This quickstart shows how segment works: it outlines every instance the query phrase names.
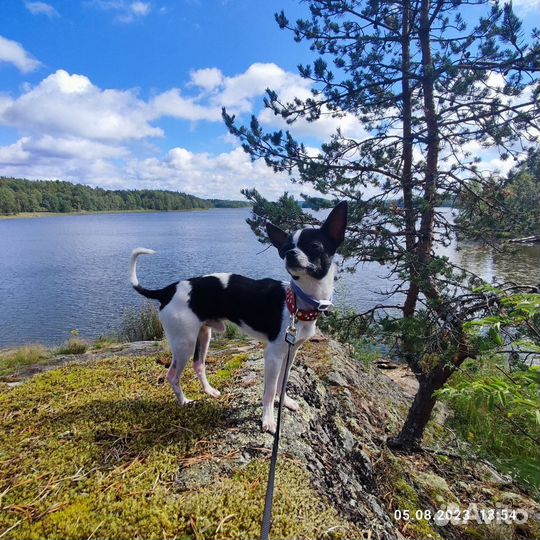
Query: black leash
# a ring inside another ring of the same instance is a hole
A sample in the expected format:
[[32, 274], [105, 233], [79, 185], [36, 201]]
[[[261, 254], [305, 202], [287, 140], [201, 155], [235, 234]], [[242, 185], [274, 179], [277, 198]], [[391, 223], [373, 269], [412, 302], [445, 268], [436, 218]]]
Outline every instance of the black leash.
[[282, 414], [291, 364], [291, 350], [296, 340], [295, 315], [291, 315], [291, 323], [286, 332], [285, 340], [288, 344], [288, 350], [284, 375], [280, 393], [276, 430], [274, 438], [267, 486], [260, 540], [269, 540], [269, 534], [271, 526], [275, 476], [278, 454]]

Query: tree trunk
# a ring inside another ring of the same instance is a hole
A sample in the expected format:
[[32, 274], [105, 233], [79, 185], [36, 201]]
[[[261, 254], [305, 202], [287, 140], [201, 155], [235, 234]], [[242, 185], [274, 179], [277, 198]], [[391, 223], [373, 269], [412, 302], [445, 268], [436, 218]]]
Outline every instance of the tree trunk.
[[427, 135], [426, 139], [427, 147], [424, 186], [424, 194], [425, 208], [422, 213], [417, 251], [420, 273], [425, 263], [430, 261], [433, 236], [434, 218], [434, 210], [436, 199], [438, 179], [439, 133], [439, 127], [435, 104], [434, 91], [435, 75], [431, 49], [430, 36], [431, 25], [429, 16], [430, 0], [421, 0], [419, 38], [422, 57], [423, 74], [422, 83], [426, 129]]
[[[405, 246], [408, 253], [413, 254], [416, 240], [415, 214], [413, 200], [413, 177], [412, 173], [413, 153], [412, 122], [412, 93], [410, 85], [410, 27], [411, 11], [410, 0], [403, 0], [402, 31], [401, 39], [402, 49], [402, 100], [403, 108], [402, 112], [403, 118], [403, 142], [402, 161], [403, 165], [401, 180], [405, 217]], [[412, 317], [415, 311], [419, 290], [417, 285], [409, 278], [409, 288], [403, 309], [404, 317]], [[409, 275], [412, 276], [414, 270], [413, 266], [409, 266]]]
[[430, 379], [425, 379], [420, 382], [418, 391], [410, 408], [405, 422], [400, 432], [397, 437], [389, 438], [387, 443], [390, 448], [408, 451], [420, 450], [424, 432], [431, 415], [437, 399], [433, 395], [436, 389], [433, 383]]
[[390, 448], [408, 451], [416, 451], [421, 449], [421, 444], [426, 426], [430, 419], [436, 400], [433, 394], [444, 386], [451, 376], [463, 363], [466, 359], [475, 356], [465, 337], [462, 324], [458, 322], [453, 329], [458, 335], [459, 347], [456, 355], [449, 361], [442, 356], [438, 364], [427, 374], [416, 374], [419, 382], [419, 389], [409, 410], [404, 424], [399, 434], [395, 437], [388, 439], [387, 443]]

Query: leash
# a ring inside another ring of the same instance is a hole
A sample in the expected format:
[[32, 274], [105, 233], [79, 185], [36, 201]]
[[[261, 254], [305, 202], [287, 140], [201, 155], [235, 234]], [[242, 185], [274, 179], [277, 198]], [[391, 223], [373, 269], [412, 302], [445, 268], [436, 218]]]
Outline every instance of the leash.
[[296, 317], [296, 313], [291, 313], [291, 322], [286, 331], [285, 340], [288, 344], [288, 350], [284, 375], [280, 392], [280, 397], [278, 411], [276, 430], [274, 437], [266, 494], [260, 540], [269, 540], [269, 534], [271, 526], [275, 476], [277, 462], [278, 456], [281, 422], [286, 390], [291, 364], [291, 352], [296, 340], [296, 326], [295, 328]]

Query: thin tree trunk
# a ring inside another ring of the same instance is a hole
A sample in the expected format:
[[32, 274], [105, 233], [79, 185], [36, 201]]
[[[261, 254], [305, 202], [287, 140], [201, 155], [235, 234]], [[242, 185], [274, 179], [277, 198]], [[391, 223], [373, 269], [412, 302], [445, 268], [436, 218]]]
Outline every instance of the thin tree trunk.
[[398, 436], [393, 438], [389, 438], [387, 443], [390, 448], [411, 451], [420, 450], [421, 444], [425, 429], [430, 418], [437, 399], [433, 395], [436, 389], [431, 381], [425, 379], [421, 381], [413, 402], [409, 409], [407, 417]]
[[397, 436], [388, 439], [387, 444], [391, 448], [407, 451], [414, 451], [420, 449], [425, 429], [431, 417], [433, 409], [437, 400], [434, 396], [434, 392], [442, 388], [451, 376], [463, 363], [466, 359], [473, 356], [472, 351], [465, 337], [461, 322], [456, 322], [453, 330], [459, 334], [459, 346], [456, 355], [448, 362], [442, 353], [439, 363], [428, 373], [417, 376], [419, 383], [419, 388], [400, 432]]
[[430, 19], [429, 15], [430, 5], [430, 0], [421, 0], [419, 38], [422, 57], [423, 73], [422, 82], [424, 105], [424, 112], [427, 131], [427, 149], [424, 185], [424, 199], [426, 207], [422, 214], [419, 233], [419, 239], [417, 251], [420, 270], [430, 260], [433, 237], [434, 215], [438, 177], [439, 135], [439, 129], [434, 96], [434, 82], [435, 78], [430, 39]]
[[[402, 49], [402, 63], [403, 125], [402, 173], [401, 178], [405, 216], [405, 244], [407, 252], [411, 255], [414, 251], [416, 240], [415, 214], [413, 203], [413, 177], [412, 173], [413, 151], [412, 124], [412, 95], [410, 81], [410, 29], [411, 11], [410, 0], [403, 0], [402, 33], [401, 37]], [[403, 310], [404, 317], [412, 317], [415, 311], [419, 290], [418, 286], [414, 283], [414, 268], [411, 264], [409, 268], [409, 288]]]

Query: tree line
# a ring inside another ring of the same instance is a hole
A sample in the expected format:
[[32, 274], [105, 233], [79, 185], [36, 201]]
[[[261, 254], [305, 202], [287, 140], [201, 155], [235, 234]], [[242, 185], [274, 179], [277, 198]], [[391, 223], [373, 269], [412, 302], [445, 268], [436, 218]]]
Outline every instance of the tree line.
[[0, 214], [14, 214], [22, 212], [49, 212], [62, 213], [84, 211], [115, 211], [146, 210], [167, 211], [197, 209], [205, 209], [215, 207], [231, 207], [248, 206], [244, 201], [207, 200], [183, 193], [163, 190], [110, 190], [62, 181], [33, 181], [22, 179], [0, 177]]

